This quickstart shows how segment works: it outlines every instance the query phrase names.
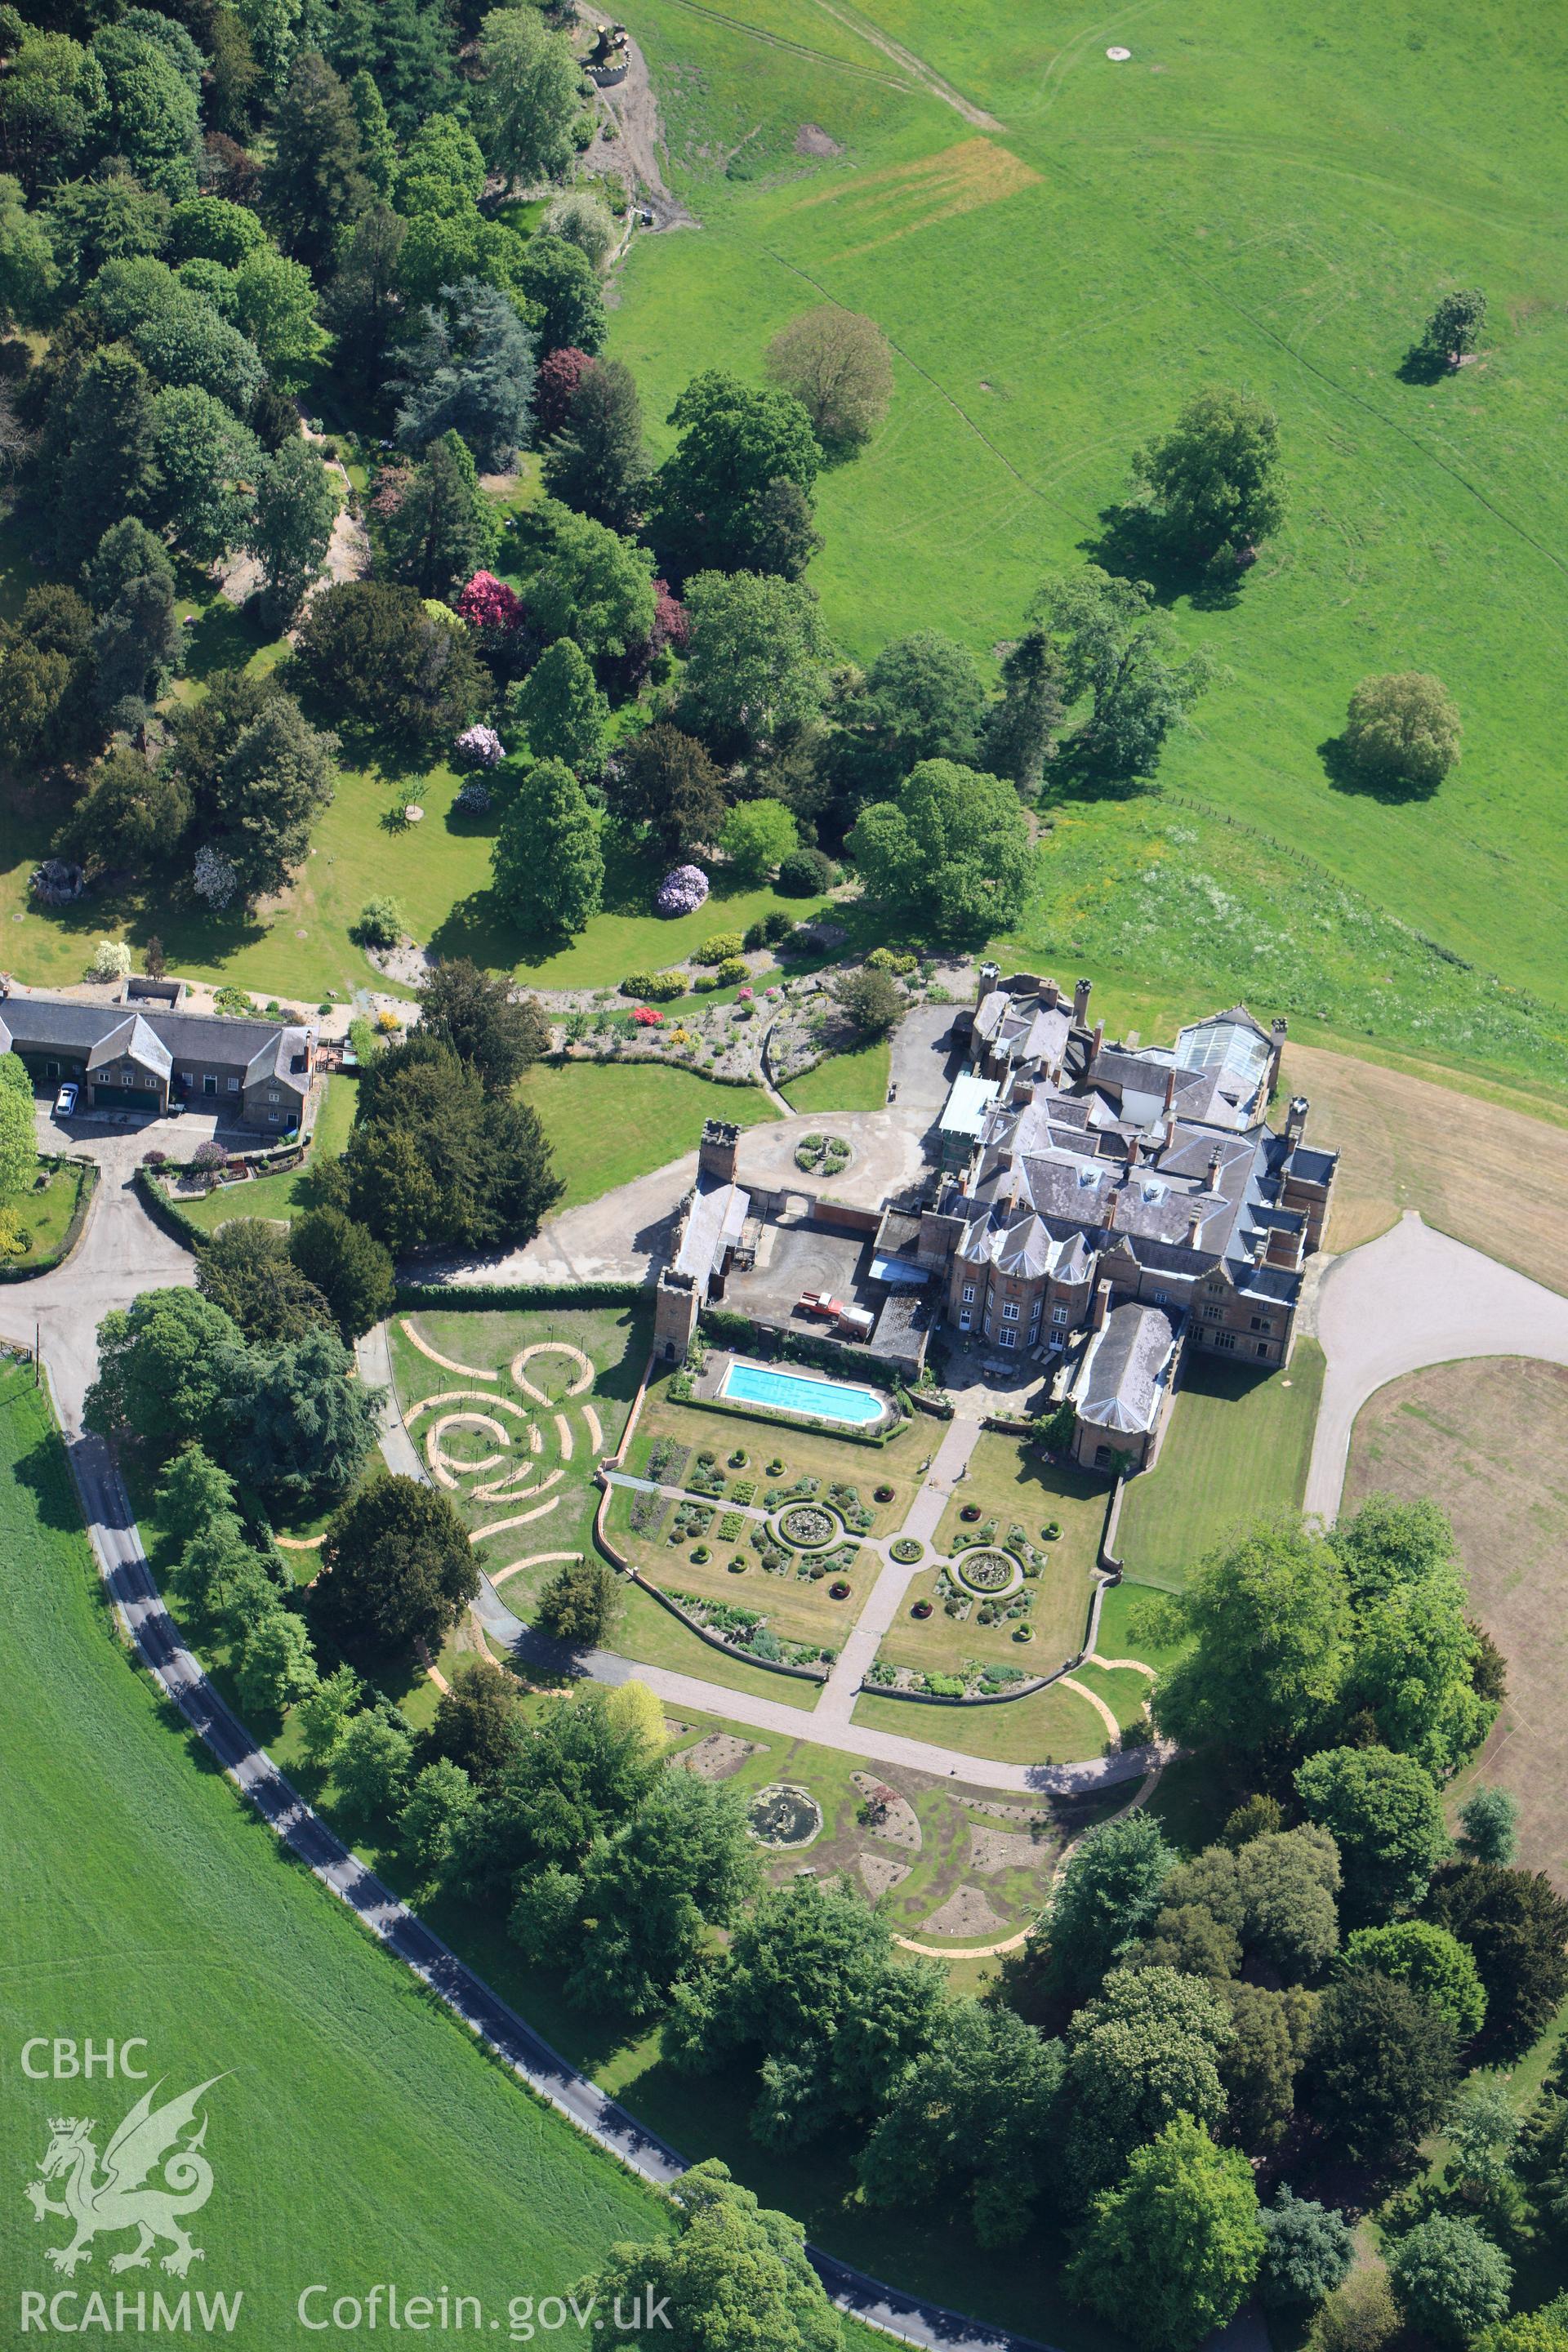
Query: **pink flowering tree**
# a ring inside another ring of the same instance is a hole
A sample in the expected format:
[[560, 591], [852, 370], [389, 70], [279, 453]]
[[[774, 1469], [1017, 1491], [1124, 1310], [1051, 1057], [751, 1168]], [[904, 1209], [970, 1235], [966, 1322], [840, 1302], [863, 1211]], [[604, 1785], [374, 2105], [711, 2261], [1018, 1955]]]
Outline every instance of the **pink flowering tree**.
[[500, 632], [516, 629], [524, 618], [524, 608], [515, 591], [491, 572], [482, 570], [476, 572], [462, 591], [456, 604], [459, 615], [467, 624], [482, 632]]

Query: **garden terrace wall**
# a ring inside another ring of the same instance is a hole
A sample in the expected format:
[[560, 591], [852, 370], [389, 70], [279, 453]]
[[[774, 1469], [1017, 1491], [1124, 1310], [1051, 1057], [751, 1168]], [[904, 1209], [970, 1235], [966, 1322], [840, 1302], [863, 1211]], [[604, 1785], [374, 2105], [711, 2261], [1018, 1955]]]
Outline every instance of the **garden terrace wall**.
[[1069, 1662], [1049, 1675], [1025, 1681], [1001, 1691], [985, 1694], [946, 1695], [865, 1681], [858, 1686], [862, 1695], [934, 1706], [969, 1707], [999, 1706], [1030, 1696], [1073, 1671], [1081, 1659]]
[[79, 1242], [100, 1180], [100, 1170], [95, 1162], [70, 1155], [40, 1155], [41, 1163], [55, 1168], [73, 1164], [82, 1171], [77, 1202], [58, 1249], [25, 1265], [0, 1263], [0, 1282], [14, 1283], [33, 1279], [55, 1269], [68, 1259]]

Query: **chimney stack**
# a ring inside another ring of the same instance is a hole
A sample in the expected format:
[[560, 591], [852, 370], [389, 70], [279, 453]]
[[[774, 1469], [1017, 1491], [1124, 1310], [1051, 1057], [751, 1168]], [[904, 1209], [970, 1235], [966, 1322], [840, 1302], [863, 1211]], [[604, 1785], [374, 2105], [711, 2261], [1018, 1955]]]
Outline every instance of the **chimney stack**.
[[987, 994], [996, 988], [1001, 979], [1000, 968], [994, 962], [984, 962], [979, 969], [977, 987], [977, 1002], [983, 1002]]
[[1211, 1152], [1208, 1164], [1208, 1189], [1211, 1193], [1219, 1191], [1218, 1179], [1223, 1155], [1222, 1147], [1216, 1144]]
[[1088, 978], [1080, 978], [1076, 984], [1073, 1002], [1073, 1019], [1075, 1024], [1081, 1025], [1086, 1022], [1088, 1008], [1092, 984]]
[[1135, 1131], [1128, 1139], [1127, 1171], [1130, 1178], [1136, 1171], [1139, 1165], [1141, 1153], [1141, 1139]]
[[1103, 1219], [1103, 1225], [1106, 1230], [1111, 1229], [1115, 1223], [1117, 1198], [1117, 1190], [1115, 1186], [1107, 1183]]
[[1100, 1054], [1104, 1039], [1104, 1021], [1097, 1021], [1092, 1031], [1085, 1064], [1086, 1074], [1092, 1067]]
[[1096, 1283], [1091, 1311], [1090, 1330], [1097, 1331], [1102, 1329], [1107, 1320], [1110, 1296], [1110, 1286], [1109, 1280]]
[[1058, 982], [1053, 978], [1047, 978], [1042, 982], [1040, 995], [1042, 1005], [1047, 1011], [1055, 1009], [1059, 1002], [1060, 992]]
[[1173, 1108], [1176, 1086], [1176, 1066], [1173, 1062], [1168, 1069], [1164, 1090], [1163, 1109], [1165, 1116], [1169, 1117]]
[[1194, 1208], [1189, 1215], [1185, 1245], [1190, 1249], [1196, 1249], [1201, 1246], [1201, 1234], [1204, 1223], [1204, 1213], [1201, 1208]]
[[1297, 1095], [1289, 1101], [1286, 1129], [1287, 1140], [1293, 1146], [1302, 1141], [1310, 1107], [1309, 1098]]

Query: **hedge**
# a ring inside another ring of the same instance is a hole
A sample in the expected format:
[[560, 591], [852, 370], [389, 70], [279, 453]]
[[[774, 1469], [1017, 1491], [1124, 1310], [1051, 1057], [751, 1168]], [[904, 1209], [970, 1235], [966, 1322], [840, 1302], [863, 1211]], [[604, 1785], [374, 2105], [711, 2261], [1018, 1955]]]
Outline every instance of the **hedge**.
[[577, 1284], [454, 1285], [402, 1281], [396, 1286], [394, 1303], [397, 1308], [414, 1311], [473, 1307], [489, 1309], [542, 1307], [554, 1306], [588, 1307], [632, 1303], [648, 1295], [651, 1286], [643, 1283], [622, 1281]]
[[201, 1227], [165, 1192], [151, 1169], [139, 1166], [135, 1172], [135, 1183], [144, 1207], [156, 1223], [174, 1239], [198, 1255], [207, 1244], [211, 1235]]
[[81, 1168], [81, 1180], [78, 1198], [58, 1249], [25, 1265], [0, 1261], [0, 1282], [15, 1283], [40, 1276], [57, 1268], [68, 1257], [79, 1241], [100, 1177], [96, 1162], [69, 1160], [68, 1157], [39, 1155], [49, 1158], [51, 1165], [74, 1164]]

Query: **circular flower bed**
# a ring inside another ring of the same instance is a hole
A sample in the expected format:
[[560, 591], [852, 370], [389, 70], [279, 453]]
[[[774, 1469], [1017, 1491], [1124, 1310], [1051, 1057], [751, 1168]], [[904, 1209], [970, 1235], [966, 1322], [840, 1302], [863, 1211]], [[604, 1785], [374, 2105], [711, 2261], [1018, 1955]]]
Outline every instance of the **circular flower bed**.
[[728, 1563], [728, 1570], [732, 1574], [744, 1573], [749, 1564], [742, 1555], [735, 1555], [731, 1558]]
[[890, 1486], [883, 1485], [878, 1486], [874, 1491], [874, 1498], [878, 1503], [884, 1504], [893, 1500], [894, 1489]]
[[922, 1600], [913, 1604], [910, 1612], [911, 1617], [916, 1620], [925, 1620], [932, 1614], [932, 1603], [928, 1600]]
[[980, 1506], [974, 1504], [965, 1504], [961, 1510], [961, 1519], [966, 1523], [977, 1522], [981, 1515]]
[[810, 1550], [823, 1549], [838, 1538], [840, 1530], [837, 1516], [822, 1506], [801, 1504], [790, 1507], [782, 1513], [777, 1522], [778, 1533], [784, 1541], [798, 1549]]
[[1012, 1591], [1023, 1581], [1021, 1565], [1009, 1554], [1000, 1550], [982, 1548], [966, 1552], [952, 1563], [950, 1573], [960, 1586], [973, 1594], [991, 1598]]
[[766, 1465], [767, 1475], [771, 1477], [781, 1475], [785, 1466], [782, 1459], [774, 1458]]
[[919, 1560], [922, 1557], [923, 1547], [920, 1540], [903, 1536], [894, 1540], [889, 1547], [891, 1557], [900, 1563], [910, 1564]]
[[706, 1563], [710, 1556], [710, 1549], [706, 1544], [699, 1543], [692, 1550], [691, 1557], [693, 1563], [700, 1565]]
[[1034, 1629], [1026, 1623], [1016, 1628], [1013, 1636], [1016, 1643], [1025, 1643], [1032, 1642], [1034, 1638]]
[[1057, 1541], [1060, 1535], [1060, 1526], [1058, 1521], [1053, 1520], [1044, 1526], [1041, 1532], [1043, 1540], [1049, 1542]]
[[834, 1581], [829, 1587], [829, 1597], [838, 1601], [848, 1597], [851, 1588], [847, 1580], [840, 1579]]
[[748, 1810], [748, 1825], [752, 1838], [771, 1848], [799, 1848], [811, 1843], [823, 1828], [823, 1815], [819, 1804], [806, 1790], [792, 1784], [773, 1784], [760, 1790]]
[[743, 1468], [746, 1465], [748, 1457], [743, 1448], [737, 1447], [728, 1457], [729, 1466], [732, 1468]]

